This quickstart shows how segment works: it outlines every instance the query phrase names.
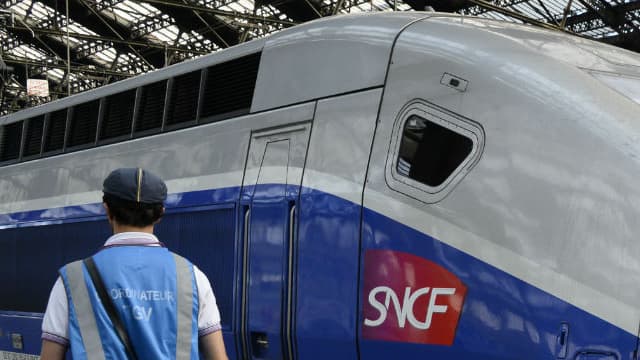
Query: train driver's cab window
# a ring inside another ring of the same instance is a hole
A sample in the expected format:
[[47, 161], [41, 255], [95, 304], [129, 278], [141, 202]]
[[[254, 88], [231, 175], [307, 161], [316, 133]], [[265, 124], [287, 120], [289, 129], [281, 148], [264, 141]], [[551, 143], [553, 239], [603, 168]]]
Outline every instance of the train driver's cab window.
[[386, 181], [390, 188], [404, 194], [426, 203], [432, 203], [440, 201], [459, 183], [478, 161], [484, 145], [484, 133], [480, 124], [422, 100], [416, 100], [407, 105], [394, 124], [390, 151], [385, 173]]
[[469, 155], [473, 148], [473, 142], [470, 138], [438, 124], [427, 120], [416, 115], [412, 115], [406, 121], [403, 129], [396, 172], [431, 187], [436, 187], [442, 184], [462, 163]]

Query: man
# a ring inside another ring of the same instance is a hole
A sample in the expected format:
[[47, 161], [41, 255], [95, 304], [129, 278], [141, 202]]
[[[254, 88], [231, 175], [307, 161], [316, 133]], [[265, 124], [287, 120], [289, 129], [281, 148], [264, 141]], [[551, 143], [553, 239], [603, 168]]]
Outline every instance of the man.
[[74, 359], [198, 359], [200, 351], [205, 359], [227, 359], [220, 327], [220, 316], [209, 280], [201, 271], [184, 259], [168, 251], [153, 234], [154, 225], [162, 218], [167, 192], [166, 185], [159, 177], [143, 169], [115, 169], [103, 182], [103, 205], [114, 235], [109, 238], [102, 249], [89, 260], [73, 262], [60, 269], [60, 275], [52, 290], [42, 326], [42, 360], [61, 360], [69, 347]]

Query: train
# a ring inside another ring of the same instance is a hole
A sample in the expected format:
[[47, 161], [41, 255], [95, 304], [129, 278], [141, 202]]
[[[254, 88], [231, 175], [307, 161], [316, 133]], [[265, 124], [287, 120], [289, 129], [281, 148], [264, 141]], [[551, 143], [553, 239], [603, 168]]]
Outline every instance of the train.
[[155, 233], [170, 249], [190, 259], [210, 278], [221, 313], [225, 344], [231, 359], [522, 359], [637, 360], [640, 322], [640, 186], [640, 56], [635, 53], [558, 31], [474, 17], [433, 12], [404, 12], [341, 16], [320, 19], [220, 51], [0, 118], [0, 359], [38, 359], [40, 328], [50, 289], [62, 264], [93, 254], [111, 233], [101, 203], [102, 179], [116, 167], [145, 167], [165, 179], [169, 190], [165, 214]]

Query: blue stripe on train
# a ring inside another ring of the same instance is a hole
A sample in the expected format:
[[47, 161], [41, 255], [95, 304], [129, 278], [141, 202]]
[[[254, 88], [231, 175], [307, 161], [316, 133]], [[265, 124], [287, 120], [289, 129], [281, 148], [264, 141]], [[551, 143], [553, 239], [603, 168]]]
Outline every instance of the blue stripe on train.
[[[46, 225], [50, 223], [54, 223], [67, 222], [77, 220], [84, 220], [87, 218], [104, 216], [104, 209], [101, 202], [98, 202], [89, 204], [45, 209], [10, 213], [11, 214], [0, 214], [0, 229], [8, 227], [31, 226], [35, 221], [40, 225]], [[169, 195], [165, 204], [168, 211], [185, 207], [189, 207], [213, 204], [228, 203], [233, 203], [237, 201], [239, 196], [240, 191], [240, 187], [229, 187], [225, 188], [179, 193], [174, 193]]]
[[636, 345], [636, 337], [621, 329], [601, 319], [467, 254], [371, 210], [364, 209], [363, 245], [365, 249], [392, 249], [413, 254], [436, 263], [453, 273], [468, 287], [453, 346], [427, 346], [388, 342], [361, 340], [361, 357], [366, 358], [372, 357], [389, 358], [416, 358], [420, 355], [429, 355], [439, 359], [468, 359], [472, 356], [483, 359], [545, 359], [556, 358], [560, 352], [559, 339], [563, 322], [569, 324], [567, 358], [573, 359], [580, 352], [588, 352], [598, 359], [631, 359]]
[[[388, 249], [410, 253], [432, 261], [449, 270], [464, 282], [468, 289], [454, 341], [453, 346], [429, 346], [395, 342], [373, 341], [360, 338], [360, 358], [411, 358], [428, 355], [434, 358], [531, 359], [556, 358], [559, 351], [558, 339], [563, 321], [569, 324], [567, 358], [576, 358], [579, 351], [616, 355], [610, 358], [631, 359], [636, 343], [635, 336], [471, 256], [376, 212], [365, 208], [362, 231], [363, 254], [367, 249]], [[326, 341], [344, 339], [345, 331], [353, 329], [344, 318], [358, 319], [356, 327], [360, 333], [363, 320], [362, 309], [356, 311], [356, 304], [337, 304], [339, 309], [349, 309], [347, 313], [311, 308], [315, 305], [330, 304], [312, 299], [312, 292], [299, 291], [297, 301], [299, 313], [318, 314], [312, 318], [298, 315], [298, 331], [305, 334], [298, 339], [297, 352], [307, 358], [318, 358], [332, 353], [331, 347], [317, 348], [316, 344], [327, 345]], [[240, 192], [239, 187], [172, 194], [167, 204], [168, 212], [178, 214], [203, 206], [233, 223], [227, 230], [236, 230], [235, 217], [228, 211], [235, 211]], [[95, 218], [103, 215], [99, 203], [79, 206], [0, 215], [0, 227], [18, 227], [50, 223], [69, 223], [83, 219]], [[318, 217], [317, 226], [329, 228], [344, 226], [345, 211], [351, 216], [356, 205], [343, 199], [312, 189], [302, 189], [303, 205], [313, 205], [316, 209], [306, 214], [309, 224], [313, 223], [309, 217]], [[354, 283], [351, 272], [358, 265], [345, 264], [339, 269], [326, 268], [315, 271], [300, 269], [300, 273], [310, 275], [298, 278], [298, 285], [304, 289], [340, 288], [339, 284], [327, 285], [328, 281]], [[25, 345], [26, 352], [35, 353], [39, 350], [39, 318], [30, 314], [0, 312], [0, 328], [23, 329], [31, 334]], [[301, 230], [300, 234], [309, 237], [298, 239], [307, 246], [303, 259], [311, 260], [312, 252], [334, 244], [355, 243], [350, 231], [347, 239], [338, 237], [324, 238], [330, 232]], [[357, 262], [357, 256], [348, 256], [327, 250], [320, 252], [325, 256], [334, 256], [336, 260]], [[231, 276], [232, 263], [223, 269], [212, 267], [209, 272], [223, 271], [225, 276]], [[0, 338], [0, 350], [11, 350], [7, 336]], [[309, 335], [322, 319], [323, 334]], [[349, 299], [354, 297], [331, 294], [324, 299]], [[215, 230], [225, 226], [221, 220], [212, 225]], [[360, 308], [365, 300], [360, 282]], [[233, 254], [234, 246], [223, 249], [225, 254]], [[226, 205], [207, 208], [212, 203]], [[231, 335], [227, 332], [224, 339], [231, 341]], [[349, 274], [340, 271], [350, 269]], [[342, 349], [349, 344], [340, 344]], [[301, 266], [310, 263], [302, 261]]]

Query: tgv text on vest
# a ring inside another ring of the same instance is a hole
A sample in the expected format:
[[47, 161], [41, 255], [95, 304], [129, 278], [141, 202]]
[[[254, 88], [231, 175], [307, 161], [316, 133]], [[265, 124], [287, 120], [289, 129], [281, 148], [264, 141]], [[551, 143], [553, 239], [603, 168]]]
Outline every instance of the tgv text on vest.
[[135, 320], [142, 320], [146, 321], [150, 320], [152, 313], [153, 308], [149, 307], [139, 306], [135, 306], [131, 307], [127, 305], [123, 305], [122, 307], [126, 312], [129, 308]]
[[126, 288], [114, 288], [110, 290], [111, 297], [115, 300], [123, 298], [129, 298], [138, 300], [143, 301], [165, 301], [174, 302], [174, 295], [172, 291], [145, 290]]
[[[456, 289], [452, 288], [435, 288], [431, 289], [427, 287], [420, 288], [412, 292], [411, 287], [406, 287], [401, 305], [400, 300], [394, 290], [386, 286], [379, 286], [372, 289], [369, 293], [368, 298], [369, 304], [377, 310], [379, 314], [378, 319], [371, 319], [365, 318], [364, 323], [365, 326], [376, 327], [386, 322], [388, 311], [392, 305], [394, 308], [399, 327], [404, 328], [407, 322], [416, 329], [425, 330], [430, 328], [434, 314], [447, 312], [448, 306], [444, 305], [438, 305], [437, 300], [439, 296], [450, 296], [455, 294]], [[414, 311], [414, 305], [417, 299], [422, 296], [429, 296], [429, 300], [424, 321], [416, 318]], [[380, 302], [376, 296], [381, 293], [384, 294], [384, 303]]]
[[[114, 300], [126, 298], [139, 301], [150, 302], [166, 301], [173, 302], [175, 297], [172, 291], [145, 290], [128, 288], [112, 288], [109, 293]], [[149, 321], [152, 315], [153, 308], [139, 305], [122, 305], [123, 310], [126, 312], [130, 311], [134, 319], [141, 321]]]

